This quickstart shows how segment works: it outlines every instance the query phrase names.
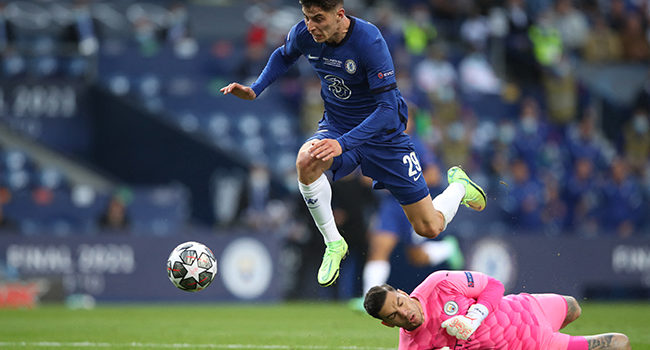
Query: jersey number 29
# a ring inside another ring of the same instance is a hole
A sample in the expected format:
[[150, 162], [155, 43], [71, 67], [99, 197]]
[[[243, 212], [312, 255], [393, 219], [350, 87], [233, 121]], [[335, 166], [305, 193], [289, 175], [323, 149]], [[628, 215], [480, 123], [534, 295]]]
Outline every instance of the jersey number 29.
[[410, 177], [414, 176], [420, 172], [422, 171], [422, 169], [416, 154], [415, 152], [411, 152], [410, 154], [406, 155], [404, 155], [403, 160], [403, 164], [408, 164], [409, 168], [408, 176]]

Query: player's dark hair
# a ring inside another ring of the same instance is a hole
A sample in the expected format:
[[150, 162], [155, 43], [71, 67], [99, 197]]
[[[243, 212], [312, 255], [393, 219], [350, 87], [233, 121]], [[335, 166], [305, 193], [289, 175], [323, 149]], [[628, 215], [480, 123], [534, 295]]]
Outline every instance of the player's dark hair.
[[384, 305], [386, 298], [388, 292], [396, 291], [393, 287], [387, 284], [383, 284], [383, 285], [372, 287], [366, 294], [364, 301], [364, 307], [367, 313], [373, 317], [378, 319], [382, 319], [379, 315], [380, 311]]
[[299, 2], [303, 7], [308, 8], [317, 7], [321, 9], [326, 12], [332, 11], [334, 9], [338, 7], [342, 7], [344, 3], [344, 0], [299, 0]]

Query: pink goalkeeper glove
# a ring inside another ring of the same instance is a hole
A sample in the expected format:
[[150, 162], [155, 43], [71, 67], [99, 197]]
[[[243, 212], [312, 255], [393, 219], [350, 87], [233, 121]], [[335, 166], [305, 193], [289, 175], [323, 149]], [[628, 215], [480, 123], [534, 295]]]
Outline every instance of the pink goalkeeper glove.
[[479, 304], [475, 304], [470, 307], [466, 315], [453, 317], [445, 321], [441, 325], [441, 327], [446, 329], [449, 334], [456, 337], [457, 339], [466, 340], [475, 332], [478, 327], [487, 316], [488, 312], [487, 308], [483, 305]]

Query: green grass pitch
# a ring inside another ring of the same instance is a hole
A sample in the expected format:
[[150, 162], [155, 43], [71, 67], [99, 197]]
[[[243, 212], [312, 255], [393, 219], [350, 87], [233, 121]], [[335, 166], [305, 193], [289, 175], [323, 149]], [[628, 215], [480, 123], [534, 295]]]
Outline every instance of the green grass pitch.
[[[194, 349], [336, 349], [395, 349], [397, 345], [397, 331], [383, 326], [376, 320], [364, 314], [349, 310], [346, 304], [313, 301], [270, 304], [239, 304], [235, 305], [211, 304], [170, 305], [150, 304], [101, 304], [93, 310], [69, 310], [61, 305], [42, 305], [34, 309], [0, 309], [0, 350], [11, 349]], [[633, 350], [650, 349], [650, 303], [635, 302], [631, 303], [615, 302], [610, 303], [582, 302], [582, 317], [566, 328], [565, 332], [574, 335], [582, 335], [611, 332], [623, 332], [630, 337]]]

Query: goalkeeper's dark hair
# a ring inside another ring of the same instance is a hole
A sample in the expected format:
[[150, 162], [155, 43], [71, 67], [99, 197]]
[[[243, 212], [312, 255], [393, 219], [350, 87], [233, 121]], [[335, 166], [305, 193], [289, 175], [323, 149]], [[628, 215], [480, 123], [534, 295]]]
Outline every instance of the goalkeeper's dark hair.
[[386, 299], [387, 293], [395, 291], [393, 287], [387, 284], [382, 285], [373, 287], [366, 293], [364, 301], [364, 308], [368, 314], [377, 319], [382, 319], [379, 315], [380, 311], [384, 305]]
[[317, 7], [321, 9], [326, 12], [329, 12], [338, 7], [342, 7], [344, 3], [344, 0], [299, 0], [299, 2], [303, 7], [308, 8]]

